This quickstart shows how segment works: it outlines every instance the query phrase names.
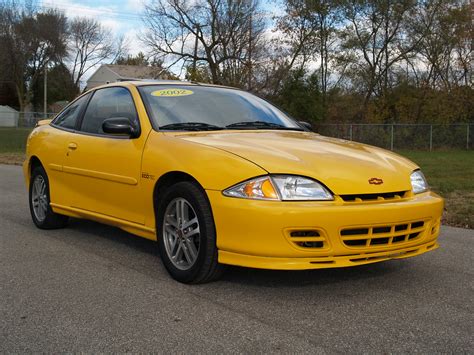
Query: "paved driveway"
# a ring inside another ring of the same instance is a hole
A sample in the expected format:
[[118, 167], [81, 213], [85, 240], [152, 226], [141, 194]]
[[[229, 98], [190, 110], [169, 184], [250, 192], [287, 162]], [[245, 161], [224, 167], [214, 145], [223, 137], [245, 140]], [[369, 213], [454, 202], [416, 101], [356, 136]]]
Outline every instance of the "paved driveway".
[[231, 268], [220, 282], [190, 287], [169, 279], [157, 255], [154, 243], [130, 235], [117, 229], [86, 221], [74, 220], [66, 230], [42, 231], [34, 227], [29, 216], [26, 193], [20, 167], [0, 166], [0, 352], [32, 352], [97, 351], [190, 352], [283, 352], [340, 353], [355, 352], [382, 353], [393, 352], [454, 353], [474, 351], [474, 323], [473, 319], [474, 231], [443, 227], [439, 250], [415, 258], [344, 269], [286, 272]]

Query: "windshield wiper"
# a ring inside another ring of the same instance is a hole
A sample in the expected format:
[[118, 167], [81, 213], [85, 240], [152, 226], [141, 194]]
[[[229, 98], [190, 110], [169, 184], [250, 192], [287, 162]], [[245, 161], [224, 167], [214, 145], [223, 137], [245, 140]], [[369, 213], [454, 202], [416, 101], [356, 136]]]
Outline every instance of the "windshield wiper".
[[242, 121], [244, 122], [239, 122], [227, 125], [225, 128], [232, 129], [273, 129], [290, 130], [294, 130], [300, 131], [304, 130], [298, 127], [287, 127], [283, 125], [275, 123], [263, 121]]
[[170, 130], [187, 130], [194, 131], [215, 130], [221, 130], [224, 128], [219, 126], [218, 126], [201, 122], [182, 122], [178, 123], [174, 123], [165, 125], [159, 127], [159, 129]]

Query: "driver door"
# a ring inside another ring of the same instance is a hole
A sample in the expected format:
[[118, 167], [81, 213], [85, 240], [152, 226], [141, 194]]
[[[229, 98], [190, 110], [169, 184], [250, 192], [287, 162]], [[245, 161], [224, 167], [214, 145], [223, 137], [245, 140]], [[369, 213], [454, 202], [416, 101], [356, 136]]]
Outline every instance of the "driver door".
[[132, 95], [126, 87], [110, 87], [96, 90], [90, 100], [83, 117], [79, 130], [69, 136], [65, 161], [63, 167], [63, 172], [68, 175], [68, 183], [71, 207], [136, 223], [144, 224], [143, 204], [140, 198], [140, 184], [142, 152], [147, 138], [147, 132], [142, 132], [138, 137], [133, 139], [128, 136], [107, 134], [102, 130], [102, 124], [105, 119], [115, 117], [127, 117], [139, 130], [140, 124]]

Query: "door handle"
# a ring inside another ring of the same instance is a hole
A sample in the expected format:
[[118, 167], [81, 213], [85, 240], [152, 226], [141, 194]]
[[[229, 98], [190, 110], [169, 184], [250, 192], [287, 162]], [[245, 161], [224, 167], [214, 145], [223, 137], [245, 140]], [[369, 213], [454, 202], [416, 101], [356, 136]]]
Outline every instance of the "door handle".
[[71, 150], [76, 150], [77, 148], [77, 144], [75, 143], [69, 143], [68, 145], [68, 149]]

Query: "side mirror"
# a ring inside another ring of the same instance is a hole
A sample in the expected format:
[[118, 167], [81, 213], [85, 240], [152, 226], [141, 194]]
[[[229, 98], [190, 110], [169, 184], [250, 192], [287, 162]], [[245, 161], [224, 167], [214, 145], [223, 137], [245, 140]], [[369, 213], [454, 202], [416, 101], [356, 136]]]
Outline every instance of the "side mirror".
[[304, 128], [310, 131], [313, 131], [313, 127], [312, 126], [309, 122], [303, 121], [299, 121], [298, 123]]
[[124, 117], [113, 117], [104, 120], [102, 126], [103, 131], [108, 134], [127, 135], [133, 138], [138, 137], [139, 133], [137, 129], [128, 118]]

